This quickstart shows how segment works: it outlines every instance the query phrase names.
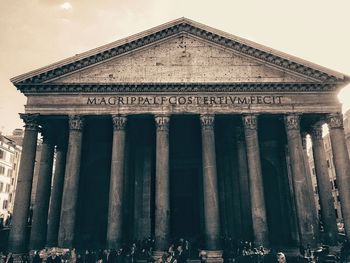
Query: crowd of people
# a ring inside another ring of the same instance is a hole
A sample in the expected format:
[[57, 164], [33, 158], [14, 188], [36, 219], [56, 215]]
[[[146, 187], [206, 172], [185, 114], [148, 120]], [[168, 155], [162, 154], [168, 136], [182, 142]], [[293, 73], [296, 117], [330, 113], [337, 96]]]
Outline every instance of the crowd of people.
[[[171, 243], [168, 249], [158, 258], [154, 258], [154, 244], [155, 242], [153, 238], [145, 238], [145, 239], [122, 245], [119, 249], [101, 250], [92, 250], [78, 251], [75, 249], [62, 249], [56, 248], [46, 249], [39, 251], [34, 251], [29, 255], [24, 254], [15, 262], [28, 263], [40, 263], [44, 262], [51, 263], [133, 263], [140, 260], [144, 262], [155, 263], [186, 263], [189, 258], [193, 259], [193, 255], [197, 255], [201, 263], [206, 263], [208, 258], [207, 250], [197, 250], [196, 246], [191, 247], [191, 242], [183, 238], [181, 238]], [[228, 238], [223, 238], [222, 242], [223, 246], [223, 259], [224, 263], [286, 263], [287, 259], [285, 253], [272, 249], [268, 249], [261, 246], [254, 246], [253, 242], [245, 241], [238, 241]], [[310, 263], [308, 262], [325, 263], [330, 263], [335, 262], [346, 263], [350, 262], [350, 242], [346, 239], [342, 244], [339, 256], [336, 256], [329, 253], [329, 247], [323, 246], [316, 250], [312, 250], [310, 245], [299, 247], [299, 256], [287, 262]], [[0, 263], [14, 263], [14, 259], [11, 253], [6, 254], [0, 253]]]

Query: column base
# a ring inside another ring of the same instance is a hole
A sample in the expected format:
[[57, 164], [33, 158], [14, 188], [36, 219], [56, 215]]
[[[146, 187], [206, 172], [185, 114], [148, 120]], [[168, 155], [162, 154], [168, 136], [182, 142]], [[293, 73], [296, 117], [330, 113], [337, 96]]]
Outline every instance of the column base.
[[222, 250], [203, 250], [206, 254], [206, 263], [223, 263], [224, 261], [222, 256], [223, 252]]

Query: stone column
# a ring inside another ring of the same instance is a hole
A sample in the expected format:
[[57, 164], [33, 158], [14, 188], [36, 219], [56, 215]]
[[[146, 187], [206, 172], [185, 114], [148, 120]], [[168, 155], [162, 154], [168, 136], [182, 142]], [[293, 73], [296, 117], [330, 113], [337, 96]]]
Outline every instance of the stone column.
[[307, 181], [306, 177], [307, 175], [304, 163], [304, 159], [300, 132], [299, 115], [295, 114], [292, 114], [284, 116], [288, 145], [291, 167], [295, 201], [296, 208], [297, 212], [298, 224], [299, 238], [301, 243], [306, 247], [306, 244], [315, 245], [316, 241], [315, 236], [315, 229], [313, 229], [312, 216], [312, 210], [310, 205], [310, 201], [308, 197]]
[[252, 240], [252, 230], [251, 232], [252, 218], [250, 201], [249, 182], [248, 170], [247, 161], [247, 156], [245, 140], [243, 127], [237, 127], [236, 131], [237, 137], [237, 144], [238, 166], [239, 179], [240, 197], [241, 207], [242, 237], [245, 240]]
[[244, 115], [243, 120], [245, 134], [246, 146], [248, 165], [249, 177], [250, 195], [250, 199], [252, 215], [253, 231], [254, 241], [256, 246], [261, 245], [268, 248], [268, 230], [266, 212], [263, 184], [262, 172], [261, 168], [260, 153], [258, 137], [257, 130], [257, 115]]
[[33, 212], [33, 216], [31, 232], [30, 239], [30, 249], [35, 250], [42, 249], [46, 244], [47, 224], [49, 205], [51, 190], [51, 184], [53, 163], [54, 151], [54, 146], [52, 132], [49, 128], [44, 126], [43, 134], [43, 138], [38, 178], [35, 201]]
[[38, 126], [38, 114], [19, 114], [25, 123], [25, 129], [23, 141], [21, 158], [16, 191], [12, 222], [12, 226], [9, 234], [8, 249], [10, 252], [19, 253], [25, 252], [27, 249], [26, 239], [27, 235], [27, 222], [30, 203], [32, 184], [33, 175], [37, 142]]
[[220, 249], [220, 221], [219, 206], [218, 185], [217, 181], [216, 158], [215, 140], [214, 131], [214, 115], [201, 115], [200, 118], [201, 122], [202, 144], [202, 154], [203, 176], [204, 204], [205, 241], [206, 249], [211, 251], [215, 251]]
[[140, 156], [140, 160], [139, 167], [135, 169], [137, 170], [135, 181], [135, 194], [134, 217], [134, 236], [137, 240], [141, 240], [147, 237], [151, 236], [151, 189], [152, 167], [152, 156], [153, 148], [151, 144], [141, 145], [142, 149]]
[[169, 123], [170, 117], [165, 115], [155, 115], [156, 129], [156, 166], [155, 199], [155, 251], [166, 251], [169, 245], [170, 229], [170, 189], [169, 166]]
[[126, 134], [125, 129], [127, 121], [127, 117], [120, 115], [112, 115], [113, 127], [113, 143], [112, 148], [111, 171], [110, 179], [109, 200], [108, 218], [107, 233], [107, 247], [110, 249], [116, 249], [121, 246], [122, 238], [122, 214], [123, 196], [124, 174], [125, 152], [125, 142]]
[[326, 156], [322, 134], [322, 124], [317, 124], [313, 126], [311, 135], [312, 139], [312, 144], [313, 152], [317, 183], [318, 187], [319, 197], [321, 209], [321, 218], [323, 223], [324, 229], [324, 239], [325, 243], [332, 245], [336, 244], [337, 240], [338, 231], [337, 230], [335, 210], [334, 206], [334, 202], [331, 185], [329, 177]]
[[350, 178], [350, 163], [349, 156], [347, 151], [344, 133], [343, 122], [343, 117], [341, 113], [329, 114], [328, 123], [333, 155], [333, 159], [335, 167], [337, 182], [339, 193], [341, 205], [342, 214], [346, 233], [347, 237], [350, 237]]
[[83, 120], [82, 116], [76, 115], [69, 115], [69, 133], [67, 153], [66, 162], [64, 184], [62, 201], [58, 242], [58, 246], [66, 248], [72, 248], [74, 240], [78, 196], [79, 184], [80, 168], [82, 144], [83, 128]]
[[304, 132], [300, 135], [302, 135], [302, 145], [303, 149], [304, 165], [306, 173], [307, 190], [309, 199], [310, 200], [310, 204], [312, 215], [312, 221], [315, 237], [317, 241], [318, 239], [319, 234], [318, 231], [319, 228], [318, 223], [318, 215], [314, 194], [314, 189], [312, 183], [312, 177], [310, 169], [308, 156], [307, 149], [307, 134], [308, 133]]
[[61, 207], [63, 190], [66, 160], [66, 150], [67, 152], [66, 142], [60, 142], [56, 145], [56, 159], [55, 166], [50, 203], [48, 223], [47, 236], [47, 247], [53, 247], [57, 246], [57, 243], [59, 227]]

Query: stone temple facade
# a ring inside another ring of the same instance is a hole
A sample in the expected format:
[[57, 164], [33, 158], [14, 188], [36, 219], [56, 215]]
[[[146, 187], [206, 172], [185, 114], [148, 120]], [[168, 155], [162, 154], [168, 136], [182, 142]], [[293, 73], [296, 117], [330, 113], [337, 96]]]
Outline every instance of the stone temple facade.
[[[306, 157], [305, 136], [311, 134], [315, 148], [314, 152], [326, 242], [333, 245], [338, 235], [320, 127], [328, 122], [346, 231], [350, 236], [350, 165], [345, 143], [340, 104], [336, 95], [350, 80], [348, 76], [277, 51], [190, 20], [182, 18], [11, 79], [16, 88], [27, 97], [25, 112], [21, 116], [25, 123], [25, 136], [12, 225], [9, 238], [9, 251], [20, 252], [49, 246], [68, 247], [99, 247], [116, 248], [126, 241], [154, 235], [156, 252], [166, 250], [172, 238], [184, 237], [210, 252], [209, 257], [220, 256], [222, 236], [254, 241], [256, 245], [282, 246], [314, 244], [319, 240], [316, 211]], [[39, 127], [43, 138], [40, 167], [31, 230], [25, 236], [33, 173], [36, 144]], [[53, 172], [52, 163], [55, 155], [57, 161]]]

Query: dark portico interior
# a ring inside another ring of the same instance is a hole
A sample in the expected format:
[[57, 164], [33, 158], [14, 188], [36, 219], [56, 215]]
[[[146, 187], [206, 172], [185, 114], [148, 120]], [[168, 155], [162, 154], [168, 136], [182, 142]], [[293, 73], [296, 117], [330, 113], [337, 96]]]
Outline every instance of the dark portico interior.
[[[170, 231], [172, 240], [183, 237], [192, 241], [195, 247], [201, 246], [203, 239], [204, 218], [201, 131], [199, 117], [195, 115], [172, 115], [170, 123], [169, 135], [170, 161]], [[111, 153], [112, 127], [110, 119], [87, 118], [84, 132], [79, 192], [77, 222], [75, 243], [78, 248], [103, 248], [106, 244], [106, 240]], [[151, 115], [135, 115], [129, 117], [127, 126], [125, 179], [124, 184], [123, 240], [128, 243], [135, 239], [142, 239], [154, 234], [155, 158], [155, 124]], [[269, 232], [269, 239], [272, 246], [288, 246], [297, 244], [297, 232], [295, 210], [291, 195], [291, 181], [286, 154], [286, 137], [282, 118], [278, 115], [264, 115], [259, 118], [259, 140], [264, 192]], [[236, 128], [242, 126], [240, 115], [216, 115], [215, 132], [216, 154], [220, 208], [221, 235], [239, 240], [252, 240], [251, 216], [249, 204], [249, 192], [245, 192], [238, 177], [242, 176], [248, 182], [248, 170], [241, 176], [239, 167], [242, 160], [239, 156], [238, 145], [240, 135]]]

